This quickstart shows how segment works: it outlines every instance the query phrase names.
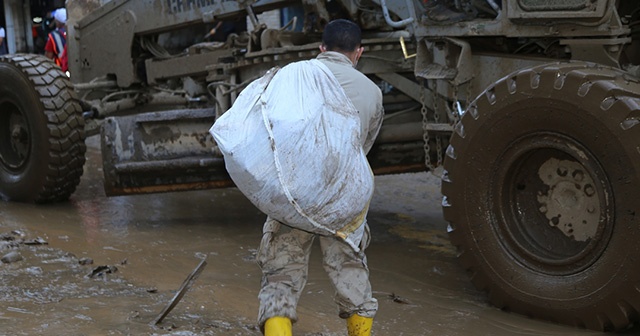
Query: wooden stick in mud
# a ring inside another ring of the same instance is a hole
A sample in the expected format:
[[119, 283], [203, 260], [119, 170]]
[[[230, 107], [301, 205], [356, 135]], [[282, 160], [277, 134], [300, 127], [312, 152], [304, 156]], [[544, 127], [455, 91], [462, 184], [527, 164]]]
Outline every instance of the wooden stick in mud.
[[176, 294], [173, 298], [168, 304], [162, 311], [155, 320], [151, 322], [151, 325], [156, 325], [162, 321], [177, 304], [192, 285], [197, 278], [200, 274], [206, 265], [206, 259], [203, 259], [199, 264], [184, 281]]

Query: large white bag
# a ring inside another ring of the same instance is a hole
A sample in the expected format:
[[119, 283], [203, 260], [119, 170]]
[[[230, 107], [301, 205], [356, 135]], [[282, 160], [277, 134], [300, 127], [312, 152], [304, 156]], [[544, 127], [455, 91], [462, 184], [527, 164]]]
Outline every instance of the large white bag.
[[374, 179], [360, 140], [360, 121], [357, 111], [329, 69], [317, 60], [292, 63], [279, 70], [273, 69], [261, 78], [253, 82], [244, 89], [231, 108], [215, 122], [210, 131], [224, 156], [227, 170], [240, 191], [258, 208], [270, 217], [296, 228], [323, 235], [334, 235], [343, 239], [357, 251], [370, 199], [373, 193]]

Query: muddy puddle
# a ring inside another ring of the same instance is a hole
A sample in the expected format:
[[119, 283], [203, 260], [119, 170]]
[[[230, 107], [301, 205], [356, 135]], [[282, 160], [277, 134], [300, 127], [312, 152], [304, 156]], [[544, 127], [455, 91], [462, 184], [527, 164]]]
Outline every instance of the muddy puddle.
[[[22, 260], [0, 265], [0, 335], [260, 335], [255, 325], [260, 272], [254, 260], [264, 216], [235, 189], [214, 190], [106, 198], [102, 189], [102, 172], [96, 139], [90, 139], [85, 173], [78, 190], [67, 203], [41, 206], [0, 202], [0, 254], [18, 252]], [[534, 320], [488, 306], [485, 295], [474, 288], [455, 259], [455, 253], [446, 236], [446, 225], [441, 215], [438, 179], [427, 173], [376, 177], [376, 191], [369, 217], [373, 238], [368, 254], [372, 285], [381, 306], [374, 325], [374, 335], [602, 335], [598, 333]], [[322, 268], [318, 246], [313, 247], [308, 283], [298, 309], [300, 321], [294, 325], [294, 335], [346, 335], [344, 322], [337, 317], [330, 284]], [[176, 294], [177, 289], [203, 258], [208, 263], [190, 289], [159, 325], [149, 325]], [[636, 328], [623, 334], [639, 334], [640, 329]]]

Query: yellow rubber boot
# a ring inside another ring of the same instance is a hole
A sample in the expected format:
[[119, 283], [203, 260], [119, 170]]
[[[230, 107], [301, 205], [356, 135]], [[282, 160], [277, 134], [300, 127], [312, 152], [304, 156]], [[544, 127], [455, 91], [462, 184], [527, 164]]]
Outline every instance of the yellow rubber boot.
[[347, 319], [347, 327], [349, 336], [367, 336], [371, 335], [372, 324], [373, 322], [373, 318], [363, 317], [354, 313], [352, 316]]
[[264, 336], [292, 336], [292, 324], [290, 319], [285, 317], [273, 317], [266, 320], [264, 327]]

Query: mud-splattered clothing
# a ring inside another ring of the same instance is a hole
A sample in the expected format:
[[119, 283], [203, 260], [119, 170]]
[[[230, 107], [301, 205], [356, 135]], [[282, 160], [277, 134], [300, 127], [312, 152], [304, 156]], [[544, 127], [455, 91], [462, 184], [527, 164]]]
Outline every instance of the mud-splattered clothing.
[[[296, 309], [298, 301], [307, 280], [308, 264], [311, 246], [316, 235], [286, 225], [268, 217], [263, 229], [263, 236], [257, 258], [263, 274], [261, 288], [259, 295], [260, 307], [258, 321], [261, 328], [267, 319], [276, 316], [286, 317], [295, 322], [297, 318]], [[369, 279], [369, 273], [364, 252], [369, 243], [369, 229], [365, 221], [358, 252], [340, 239], [330, 236], [318, 236], [323, 256], [323, 265], [336, 290], [335, 300], [338, 306], [339, 316], [343, 318], [356, 314], [366, 317], [374, 317], [378, 306], [377, 300], [372, 295]], [[323, 52], [316, 58], [324, 63], [334, 75], [358, 111], [361, 123], [361, 140], [365, 154], [369, 151], [381, 127], [383, 114], [381, 91], [371, 80], [354, 68], [348, 57], [338, 52]]]
[[[308, 267], [311, 246], [316, 235], [284, 225], [268, 217], [263, 229], [263, 236], [257, 258], [263, 273], [261, 290], [259, 294], [260, 308], [258, 322], [261, 327], [268, 318], [276, 316], [289, 317], [293, 322], [297, 321], [296, 307], [303, 289], [307, 281]], [[360, 252], [356, 252], [345, 242], [334, 237], [318, 236], [323, 256], [323, 266], [333, 284], [336, 291], [335, 302], [337, 303], [340, 317], [346, 318], [356, 313], [365, 317], [374, 317], [378, 306], [377, 300], [372, 295], [369, 279], [369, 272], [364, 251], [369, 242], [369, 230], [365, 223], [365, 231], [360, 243]]]
[[372, 146], [378, 134], [382, 124], [383, 116], [382, 93], [378, 86], [362, 73], [353, 67], [351, 60], [343, 54], [337, 52], [327, 51], [317, 56], [317, 59], [327, 66], [334, 75], [357, 110], [361, 121], [361, 138], [364, 151], [368, 153]]

